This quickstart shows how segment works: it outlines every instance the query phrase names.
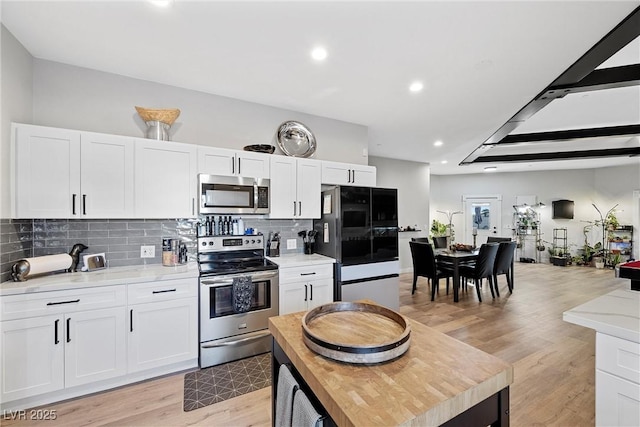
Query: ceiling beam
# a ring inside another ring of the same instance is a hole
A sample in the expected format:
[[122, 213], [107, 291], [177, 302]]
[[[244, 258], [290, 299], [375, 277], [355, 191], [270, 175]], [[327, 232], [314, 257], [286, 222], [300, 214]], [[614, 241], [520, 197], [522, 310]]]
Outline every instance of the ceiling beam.
[[541, 99], [558, 99], [570, 94], [592, 91], [635, 86], [640, 85], [640, 64], [633, 64], [624, 66], [601, 69], [596, 69], [577, 83], [565, 85], [551, 86], [541, 97]]
[[513, 134], [507, 136], [497, 143], [484, 145], [500, 146], [508, 144], [516, 144], [528, 142], [551, 141], [569, 141], [579, 139], [605, 137], [609, 136], [614, 137], [640, 135], [640, 125], [626, 125], [624, 126], [618, 126], [583, 129], [577, 129], [558, 131], [542, 132], [522, 134]]
[[[579, 86], [580, 82], [592, 73], [601, 64], [640, 35], [640, 7], [638, 7], [564, 72], [530, 102], [521, 109], [484, 142], [463, 160], [459, 165], [473, 164], [482, 154], [486, 145], [493, 145], [499, 142], [524, 122], [551, 102], [555, 97], [545, 96], [554, 87], [564, 87]], [[598, 78], [608, 73], [595, 73], [592, 78]]]
[[522, 162], [549, 161], [594, 158], [619, 157], [624, 156], [632, 157], [640, 155], [640, 147], [626, 147], [624, 148], [603, 149], [561, 152], [548, 152], [504, 155], [484, 156], [479, 156], [473, 163], [493, 163]]

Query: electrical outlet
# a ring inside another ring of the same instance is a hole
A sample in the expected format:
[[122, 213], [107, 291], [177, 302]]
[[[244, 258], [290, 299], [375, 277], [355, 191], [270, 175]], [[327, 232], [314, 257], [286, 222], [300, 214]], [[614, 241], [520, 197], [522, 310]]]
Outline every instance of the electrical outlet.
[[146, 246], [144, 245], [140, 247], [140, 257], [143, 258], [154, 258], [155, 256], [155, 247], [154, 245], [150, 245]]
[[298, 248], [297, 247], [297, 240], [295, 239], [287, 239], [287, 249], [289, 250]]

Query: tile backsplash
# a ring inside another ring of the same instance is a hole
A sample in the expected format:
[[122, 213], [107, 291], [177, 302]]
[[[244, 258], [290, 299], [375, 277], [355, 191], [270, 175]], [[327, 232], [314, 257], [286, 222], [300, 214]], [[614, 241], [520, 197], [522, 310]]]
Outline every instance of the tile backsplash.
[[[10, 280], [11, 267], [18, 260], [22, 258], [68, 253], [75, 243], [82, 243], [89, 247], [81, 255], [105, 253], [108, 267], [154, 264], [161, 264], [162, 237], [181, 238], [187, 247], [190, 261], [196, 261], [196, 229], [197, 219], [105, 219], [87, 220], [49, 219], [17, 220], [1, 219], [0, 224], [0, 281]], [[312, 220], [272, 220], [255, 217], [243, 217], [245, 227], [250, 227], [267, 236], [272, 232], [281, 232], [283, 250], [280, 254], [293, 253], [303, 253], [302, 239], [296, 234], [301, 230], [309, 230], [312, 226]], [[155, 258], [140, 258], [140, 245], [155, 245]], [[298, 239], [296, 250], [286, 250], [286, 239]], [[83, 265], [81, 256], [79, 268]]]

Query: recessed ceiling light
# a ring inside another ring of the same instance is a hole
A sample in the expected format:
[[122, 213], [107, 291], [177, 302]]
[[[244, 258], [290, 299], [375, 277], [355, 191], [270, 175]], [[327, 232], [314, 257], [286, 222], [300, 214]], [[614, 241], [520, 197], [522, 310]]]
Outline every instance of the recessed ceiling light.
[[443, 160], [442, 159], [441, 164], [446, 164], [449, 162], [447, 160]]
[[422, 91], [424, 87], [423, 83], [418, 81], [416, 81], [410, 84], [409, 90], [414, 93]]
[[147, 0], [149, 3], [157, 7], [164, 8], [171, 6], [174, 0]]
[[489, 167], [485, 167], [484, 170], [486, 172], [493, 172], [497, 170], [497, 167], [493, 166], [487, 166]]
[[311, 51], [311, 55], [313, 59], [317, 61], [321, 61], [325, 60], [328, 54], [325, 48], [321, 47], [316, 47]]
[[443, 145], [443, 142], [439, 140], [437, 141], [435, 141], [433, 145], [437, 147], [439, 147]]

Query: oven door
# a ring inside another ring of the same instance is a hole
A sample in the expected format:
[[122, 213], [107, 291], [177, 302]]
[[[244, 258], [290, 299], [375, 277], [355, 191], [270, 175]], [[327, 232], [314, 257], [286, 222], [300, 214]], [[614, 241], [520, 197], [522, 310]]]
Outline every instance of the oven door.
[[200, 214], [265, 214], [269, 213], [269, 180], [239, 177], [206, 175], [207, 174], [199, 174], [199, 194], [200, 198], [199, 211]]
[[[278, 270], [273, 270], [242, 274], [235, 274], [220, 276], [200, 277], [200, 341], [202, 342], [268, 329], [268, 317], [278, 316]], [[250, 277], [253, 288], [250, 307], [247, 312], [239, 313], [234, 311], [233, 296], [233, 282], [236, 277]]]

